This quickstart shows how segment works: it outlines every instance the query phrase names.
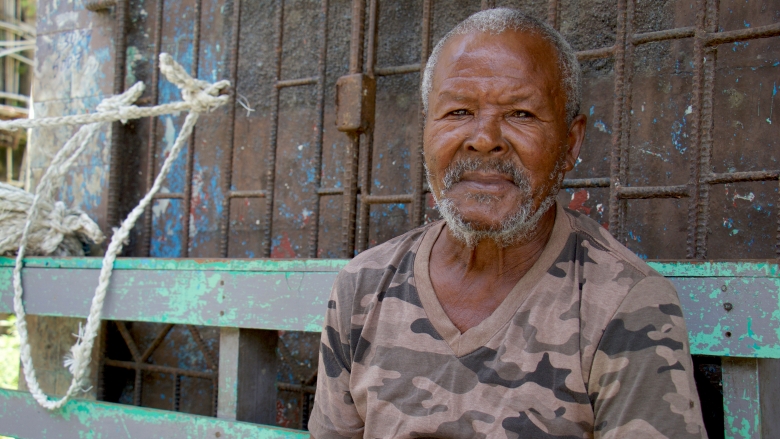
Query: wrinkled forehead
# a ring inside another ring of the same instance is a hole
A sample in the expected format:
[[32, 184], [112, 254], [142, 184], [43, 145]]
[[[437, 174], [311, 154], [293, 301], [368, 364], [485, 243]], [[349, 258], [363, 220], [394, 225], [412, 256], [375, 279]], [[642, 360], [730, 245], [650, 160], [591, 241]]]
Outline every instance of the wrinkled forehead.
[[561, 90], [561, 73], [556, 49], [552, 44], [534, 31], [507, 30], [498, 34], [482, 32], [469, 33], [452, 37], [443, 47], [432, 76], [432, 87], [435, 91], [445, 79], [456, 77], [485, 76], [489, 75], [511, 77], [526, 80], [531, 80], [551, 90]]

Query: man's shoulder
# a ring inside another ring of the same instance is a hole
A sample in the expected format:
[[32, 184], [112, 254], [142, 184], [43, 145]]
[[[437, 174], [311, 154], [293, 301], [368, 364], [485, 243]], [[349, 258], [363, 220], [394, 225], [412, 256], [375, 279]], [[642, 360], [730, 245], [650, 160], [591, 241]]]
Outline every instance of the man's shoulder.
[[569, 220], [574, 237], [570, 241], [569, 245], [575, 245], [587, 248], [587, 260], [601, 264], [620, 264], [624, 270], [633, 270], [640, 278], [661, 276], [644, 261], [620, 242], [604, 227], [594, 220], [587, 216], [575, 211], [563, 209]]
[[344, 267], [339, 275], [340, 278], [349, 277], [375, 272], [382, 273], [388, 270], [395, 271], [413, 271], [413, 260], [420, 242], [426, 231], [439, 222], [435, 222], [418, 227], [362, 252], [356, 256]]

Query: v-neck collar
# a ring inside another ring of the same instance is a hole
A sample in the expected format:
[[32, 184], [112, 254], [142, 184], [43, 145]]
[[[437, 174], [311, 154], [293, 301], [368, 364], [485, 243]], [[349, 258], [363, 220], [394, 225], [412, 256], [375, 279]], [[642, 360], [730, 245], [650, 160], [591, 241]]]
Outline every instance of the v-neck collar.
[[422, 239], [414, 261], [414, 272], [415, 282], [422, 305], [432, 324], [457, 357], [466, 355], [487, 344], [490, 339], [513, 318], [519, 308], [535, 287], [563, 249], [571, 229], [567, 215], [558, 202], [556, 209], [556, 218], [550, 238], [541, 255], [528, 272], [522, 277], [492, 314], [477, 325], [462, 333], [452, 322], [443, 309], [434, 291], [430, 277], [429, 265], [432, 248], [446, 224], [443, 220], [428, 229]]

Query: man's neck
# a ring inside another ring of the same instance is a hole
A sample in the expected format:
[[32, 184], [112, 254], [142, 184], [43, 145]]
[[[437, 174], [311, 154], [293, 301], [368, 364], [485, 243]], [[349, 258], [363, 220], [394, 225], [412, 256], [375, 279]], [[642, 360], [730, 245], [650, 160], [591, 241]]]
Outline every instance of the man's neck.
[[431, 258], [438, 257], [442, 258], [441, 262], [462, 273], [480, 273], [501, 276], [520, 270], [524, 273], [528, 271], [539, 258], [551, 235], [556, 217], [555, 204], [539, 219], [538, 225], [529, 237], [513, 245], [504, 247], [489, 239], [482, 240], [476, 246], [470, 247], [453, 236], [447, 227], [440, 235], [435, 244]]
[[483, 240], [473, 247], [469, 247], [452, 235], [447, 228], [440, 234], [433, 247], [430, 258], [429, 271], [434, 290], [444, 310], [458, 329], [463, 332], [476, 325], [491, 315], [507, 296], [512, 289], [533, 266], [540, 257], [551, 236], [556, 216], [556, 210], [554, 205], [540, 218], [538, 226], [528, 238], [512, 246], [502, 247], [491, 240]]

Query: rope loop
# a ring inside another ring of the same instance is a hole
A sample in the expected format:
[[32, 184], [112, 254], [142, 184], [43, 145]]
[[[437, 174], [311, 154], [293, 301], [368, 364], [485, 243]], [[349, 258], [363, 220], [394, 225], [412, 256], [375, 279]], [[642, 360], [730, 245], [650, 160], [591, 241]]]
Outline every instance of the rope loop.
[[[97, 107], [97, 112], [93, 114], [52, 118], [0, 122], [0, 129], [11, 129], [76, 125], [83, 125], [57, 153], [39, 182], [22, 231], [13, 273], [14, 305], [20, 342], [20, 359], [28, 388], [36, 401], [44, 408], [52, 410], [62, 407], [72, 396], [89, 386], [89, 366], [94, 341], [99, 331], [102, 311], [115, 259], [127, 241], [130, 231], [149, 205], [165, 179], [180, 151], [185, 147], [200, 113], [210, 111], [229, 102], [230, 97], [219, 93], [231, 84], [227, 81], [219, 81], [213, 84], [191, 77], [169, 54], [161, 53], [160, 58], [160, 69], [167, 79], [181, 89], [183, 101], [151, 107], [139, 107], [132, 104], [144, 93], [144, 85], [138, 82], [122, 94], [106, 98]], [[59, 400], [52, 400], [40, 389], [32, 359], [24, 310], [21, 272], [26, 248], [37, 217], [47, 212], [54, 242], [63, 233], [77, 230], [87, 235], [99, 232], [86, 215], [66, 221], [69, 213], [62, 202], [53, 203], [53, 208], [44, 212], [42, 206], [52, 205], [51, 199], [58, 182], [85, 148], [103, 123], [117, 121], [124, 123], [131, 119], [182, 112], [189, 112], [151, 188], [115, 231], [104, 256], [98, 282], [85, 326], [79, 328], [77, 340], [64, 360], [73, 377], [67, 392]]]
[[160, 69], [166, 79], [177, 86], [181, 91], [183, 100], [191, 105], [191, 111], [199, 113], [207, 112], [226, 103], [230, 97], [226, 95], [220, 95], [220, 91], [230, 85], [229, 81], [223, 80], [212, 84], [208, 82], [194, 78], [188, 74], [180, 64], [176, 63], [170, 55], [166, 53], [159, 54], [160, 65]]

